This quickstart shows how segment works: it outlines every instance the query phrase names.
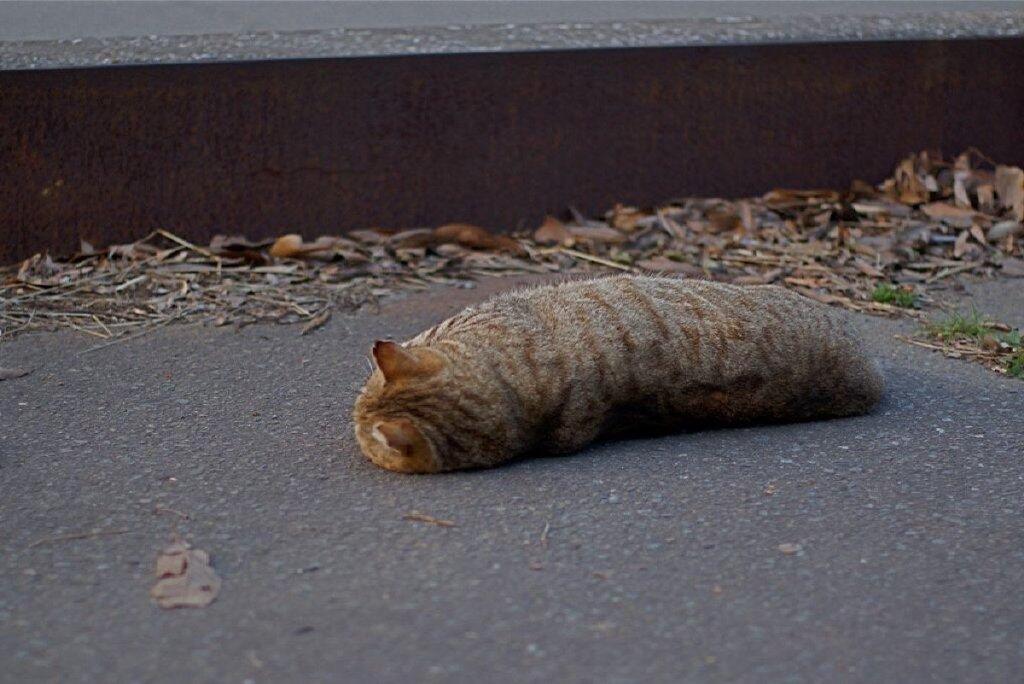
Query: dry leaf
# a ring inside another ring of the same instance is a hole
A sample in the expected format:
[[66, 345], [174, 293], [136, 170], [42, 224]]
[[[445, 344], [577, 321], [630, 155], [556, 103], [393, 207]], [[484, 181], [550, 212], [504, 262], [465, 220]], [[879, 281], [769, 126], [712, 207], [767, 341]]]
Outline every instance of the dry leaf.
[[629, 233], [634, 231], [639, 227], [639, 223], [647, 216], [635, 207], [627, 207], [617, 203], [608, 214], [609, 223], [614, 228]]
[[1014, 277], [1024, 277], [1024, 260], [1015, 258], [1004, 258], [1001, 263], [1001, 273], [1004, 275]]
[[1024, 224], [1017, 221], [1001, 221], [993, 225], [988, 232], [988, 239], [993, 242], [1000, 240], [1008, 236], [1019, 236], [1024, 235]]
[[374, 229], [362, 229], [347, 232], [347, 236], [357, 241], [369, 244], [383, 244], [388, 242], [389, 237], [383, 229], [372, 228]]
[[332, 312], [330, 308], [327, 308], [308, 321], [300, 330], [300, 335], [306, 335], [322, 326], [331, 318]]
[[964, 170], [954, 172], [954, 184], [953, 188], [954, 194], [954, 201], [957, 206], [963, 208], [971, 208], [971, 204], [967, 193], [966, 184], [971, 172]]
[[778, 545], [779, 551], [787, 555], [792, 555], [798, 553], [802, 550], [802, 545], [795, 543], [783, 543]]
[[975, 192], [978, 199], [978, 203], [979, 209], [987, 213], [994, 213], [996, 207], [994, 186], [990, 183], [980, 184], [975, 188]]
[[833, 190], [821, 189], [811, 189], [805, 190], [785, 188], [776, 188], [763, 195], [764, 201], [770, 204], [793, 204], [804, 205], [812, 202], [819, 203], [832, 203], [839, 200], [839, 193]]
[[434, 246], [438, 240], [432, 229], [412, 229], [399, 232], [389, 238], [389, 242], [398, 248], [424, 248]]
[[570, 246], [573, 242], [573, 236], [561, 221], [551, 216], [547, 216], [542, 224], [534, 233], [533, 237], [536, 242], [540, 244], [559, 244], [565, 246]]
[[26, 376], [32, 371], [20, 368], [10, 368], [0, 367], [0, 381], [14, 379]]
[[149, 592], [160, 607], [167, 608], [190, 607], [203, 607], [209, 605], [216, 597], [220, 589], [221, 581], [209, 564], [209, 556], [205, 551], [194, 549], [185, 541], [177, 541], [165, 548], [157, 557], [156, 568], [157, 582]]
[[934, 202], [925, 205], [920, 208], [928, 217], [944, 222], [954, 227], [968, 229], [977, 213], [972, 210], [954, 206], [944, 202]]
[[716, 232], [733, 231], [742, 225], [740, 215], [731, 207], [720, 207], [710, 211], [707, 215]]
[[439, 519], [435, 517], [415, 511], [409, 513], [402, 516], [403, 520], [427, 523], [442, 527], [455, 527], [456, 523], [450, 520]]
[[969, 236], [969, 231], [961, 231], [957, 237], [954, 244], [953, 256], [958, 259], [963, 256], [967, 249], [967, 243]]
[[262, 249], [272, 244], [272, 241], [266, 240], [255, 242], [250, 240], [243, 236], [237, 235], [228, 236], [219, 234], [210, 239], [209, 250], [213, 253], [220, 255], [229, 255], [233, 253]]
[[755, 220], [750, 203], [747, 201], [740, 201], [740, 222], [744, 230], [748, 232], [752, 232], [756, 229]]
[[1018, 167], [996, 166], [994, 184], [996, 193], [999, 197], [1001, 205], [1005, 208], [1010, 209], [1013, 217], [1019, 221], [1024, 221], [1024, 170]]
[[568, 229], [573, 237], [579, 240], [584, 240], [597, 243], [618, 244], [626, 242], [627, 238], [624, 234], [610, 227], [597, 225], [597, 226], [588, 225], [586, 226], [570, 226]]
[[971, 236], [974, 237], [977, 242], [982, 245], [987, 245], [987, 241], [984, 232], [977, 224], [971, 226], [970, 231]]
[[853, 202], [850, 206], [858, 213], [865, 216], [872, 216], [885, 215], [899, 217], [907, 217], [911, 215], [912, 209], [906, 205], [886, 199], [878, 199]]
[[495, 235], [480, 227], [469, 224], [455, 223], [441, 226], [434, 230], [434, 235], [441, 243], [455, 243], [472, 249], [504, 251], [510, 253], [523, 256], [527, 254], [525, 248], [515, 240], [503, 235]]
[[911, 156], [901, 161], [893, 175], [897, 199], [906, 204], [919, 204], [928, 200], [929, 192], [917, 174], [915, 166], [916, 156]]
[[271, 247], [269, 251], [270, 255], [277, 258], [291, 258], [300, 255], [303, 249], [303, 241], [301, 236], [297, 234], [287, 234], [277, 239]]
[[649, 259], [638, 261], [635, 265], [650, 272], [677, 273], [695, 277], [703, 277], [706, 275], [703, 269], [696, 265], [678, 261], [659, 255]]
[[870, 277], [876, 278], [880, 278], [884, 277], [884, 273], [870, 264], [861, 259], [855, 259], [853, 263], [855, 268], [860, 272]]
[[750, 275], [738, 276], [732, 279], [732, 283], [743, 285], [766, 285], [775, 282], [783, 273], [783, 269], [777, 268], [754, 275]]

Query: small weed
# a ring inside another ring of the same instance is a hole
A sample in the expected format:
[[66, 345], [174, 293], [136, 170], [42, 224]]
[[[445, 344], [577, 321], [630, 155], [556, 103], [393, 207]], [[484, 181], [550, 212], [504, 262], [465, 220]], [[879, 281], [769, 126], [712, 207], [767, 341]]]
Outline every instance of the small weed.
[[917, 296], [914, 292], [899, 288], [887, 283], [879, 283], [876, 287], [872, 294], [873, 301], [885, 304], [891, 304], [898, 307], [905, 308], [913, 308], [917, 306]]
[[1024, 379], [1024, 349], [1020, 349], [1011, 356], [1006, 367], [1008, 376], [1016, 378]]
[[924, 329], [930, 337], [941, 339], [950, 350], [955, 350], [957, 354], [975, 358], [980, 360], [991, 368], [997, 369], [1011, 377], [1024, 379], [1024, 336], [1019, 328], [1003, 332], [998, 329], [1006, 327], [985, 319], [974, 309], [969, 315], [954, 313], [943, 319], [927, 325]]
[[967, 338], [979, 340], [994, 331], [986, 325], [984, 319], [976, 310], [972, 310], [971, 314], [966, 316], [958, 312], [954, 313], [942, 320], [928, 325], [928, 331], [934, 336], [939, 337], [947, 343], [959, 338]]
[[997, 337], [999, 341], [1011, 347], [1018, 349], [1024, 347], [1024, 337], [1019, 329], [1016, 329], [1009, 332], [1000, 334]]
[[1019, 329], [1016, 329], [999, 336], [999, 341], [1011, 348], [1011, 353], [1006, 362], [1006, 369], [1009, 376], [1017, 378], [1024, 379], [1024, 337]]

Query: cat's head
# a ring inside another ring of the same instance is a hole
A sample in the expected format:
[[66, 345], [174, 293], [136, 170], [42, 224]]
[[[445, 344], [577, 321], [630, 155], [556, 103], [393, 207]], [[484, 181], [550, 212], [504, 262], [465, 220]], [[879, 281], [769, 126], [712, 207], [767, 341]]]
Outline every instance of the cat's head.
[[355, 403], [354, 416], [356, 436], [363, 453], [378, 466], [398, 472], [415, 473], [436, 472], [443, 469], [443, 462], [437, 450], [436, 417], [443, 406], [447, 361], [440, 353], [425, 347], [405, 347], [392, 341], [377, 341], [373, 347], [374, 370]]

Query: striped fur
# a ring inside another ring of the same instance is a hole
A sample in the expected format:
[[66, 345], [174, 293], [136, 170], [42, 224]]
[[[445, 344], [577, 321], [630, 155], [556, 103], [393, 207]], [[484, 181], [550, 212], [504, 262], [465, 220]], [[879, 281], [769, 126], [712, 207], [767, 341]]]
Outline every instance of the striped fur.
[[408, 355], [407, 365], [384, 378], [380, 361], [355, 403], [356, 436], [366, 456], [382, 467], [404, 472], [429, 472], [495, 465], [532, 453], [562, 454], [575, 451], [599, 437], [771, 421], [794, 421], [862, 414], [872, 408], [882, 395], [882, 379], [855, 339], [844, 328], [841, 313], [776, 286], [741, 287], [707, 281], [627, 276], [570, 282], [504, 294], [462, 312], [399, 346], [393, 352]]

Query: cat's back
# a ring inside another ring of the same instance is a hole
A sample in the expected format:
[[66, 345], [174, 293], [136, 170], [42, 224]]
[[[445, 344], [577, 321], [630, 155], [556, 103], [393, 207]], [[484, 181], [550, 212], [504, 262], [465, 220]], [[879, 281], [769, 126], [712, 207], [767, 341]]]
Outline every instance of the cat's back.
[[488, 314], [525, 328], [538, 328], [550, 332], [559, 328], [578, 329], [578, 325], [595, 322], [594, 312], [612, 314], [635, 331], [656, 330], [672, 322], [723, 323], [761, 323], [779, 328], [792, 327], [807, 328], [806, 323], [819, 323], [827, 328], [842, 328], [840, 315], [831, 309], [780, 286], [739, 286], [707, 280], [658, 277], [619, 276], [566, 282], [505, 293], [471, 310], [475, 314]]
[[720, 350], [721, 342], [764, 344], [767, 351], [787, 352], [795, 346], [806, 347], [828, 342], [853, 342], [841, 313], [779, 286], [740, 286], [706, 280], [623, 276], [586, 280], [578, 280], [508, 292], [469, 309], [439, 326], [432, 336], [453, 336], [490, 339], [499, 346], [530, 344], [559, 349], [575, 349], [590, 342], [631, 352], [655, 345], [687, 344], [691, 355], [701, 356], [708, 346]]

